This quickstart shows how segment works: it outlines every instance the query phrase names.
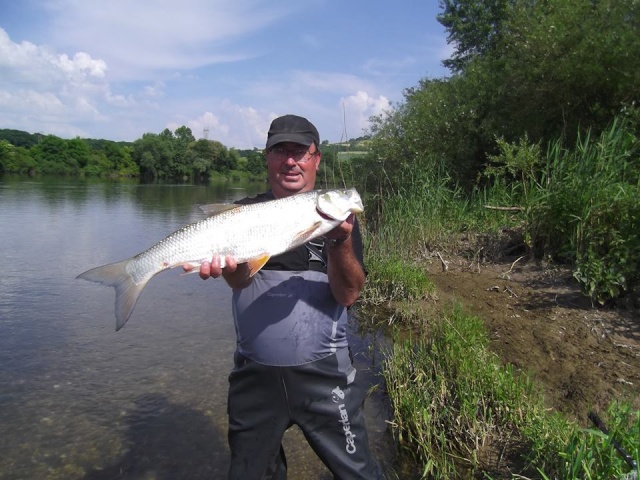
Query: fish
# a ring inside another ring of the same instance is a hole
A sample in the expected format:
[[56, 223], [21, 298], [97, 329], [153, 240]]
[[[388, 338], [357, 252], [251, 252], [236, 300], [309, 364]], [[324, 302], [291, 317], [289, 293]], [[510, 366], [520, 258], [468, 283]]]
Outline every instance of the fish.
[[286, 252], [324, 235], [344, 221], [353, 213], [360, 213], [364, 211], [362, 200], [355, 188], [348, 189], [314, 190], [264, 202], [244, 205], [229, 204], [221, 208], [210, 208], [214, 213], [207, 218], [189, 224], [174, 232], [144, 251], [124, 260], [96, 267], [79, 274], [76, 278], [98, 283], [115, 288], [116, 331], [120, 330], [130, 318], [141, 293], [149, 281], [161, 271], [188, 264], [195, 268], [219, 254], [222, 268], [225, 256], [233, 256], [238, 263], [247, 263], [251, 277], [255, 275], [268, 261], [272, 256]]

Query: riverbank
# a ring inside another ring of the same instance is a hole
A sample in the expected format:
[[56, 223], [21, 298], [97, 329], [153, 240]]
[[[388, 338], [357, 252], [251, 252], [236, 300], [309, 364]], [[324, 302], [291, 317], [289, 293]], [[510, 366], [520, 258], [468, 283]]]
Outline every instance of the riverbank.
[[434, 306], [439, 309], [455, 299], [473, 314], [481, 318], [488, 332], [490, 340], [490, 347], [503, 361], [528, 374], [543, 393], [549, 407], [559, 411], [583, 425], [588, 425], [587, 414], [589, 410], [603, 411], [615, 399], [631, 399], [636, 409], [640, 408], [640, 334], [639, 313], [628, 309], [595, 308], [581, 292], [568, 269], [523, 258], [516, 262], [518, 257], [499, 263], [480, 264], [459, 256], [443, 256], [448, 268], [444, 272], [440, 260], [436, 258], [428, 266], [428, 275], [436, 285], [437, 300]]
[[[398, 335], [383, 368], [387, 387], [394, 409], [391, 424], [397, 433], [403, 451], [416, 460], [415, 470], [407, 466], [413, 461], [405, 459], [398, 465], [402, 478], [420, 478], [419, 471], [440, 475], [444, 471], [464, 477], [482, 472], [494, 478], [511, 478], [515, 472], [529, 476], [543, 472], [563, 478], [575, 460], [583, 472], [618, 473], [627, 471], [619, 455], [606, 440], [581, 429], [594, 428], [587, 416], [592, 411], [613, 424], [628, 425], [625, 414], [615, 413], [607, 418], [613, 403], [622, 401], [636, 411], [640, 408], [640, 327], [637, 323], [638, 312], [622, 308], [612, 309], [594, 308], [580, 290], [569, 269], [521, 256], [506, 257], [494, 262], [460, 249], [458, 256], [434, 252], [417, 261], [435, 286], [427, 298], [417, 302], [397, 302], [389, 320], [410, 313], [411, 327], [407, 326], [406, 318], [394, 320], [405, 334]], [[636, 427], [623, 427], [628, 448], [637, 444], [640, 423], [631, 417]], [[584, 451], [596, 462], [582, 465]], [[397, 339], [410, 337], [409, 345]], [[566, 458], [564, 467], [557, 463], [560, 458]]]

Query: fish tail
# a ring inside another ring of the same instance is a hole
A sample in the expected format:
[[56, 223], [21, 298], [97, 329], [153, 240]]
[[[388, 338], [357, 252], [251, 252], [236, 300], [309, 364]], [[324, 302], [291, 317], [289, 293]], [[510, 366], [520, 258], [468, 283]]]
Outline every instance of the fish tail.
[[147, 280], [137, 285], [133, 280], [126, 268], [131, 259], [127, 259], [122, 261], [97, 267], [89, 270], [75, 277], [113, 287], [116, 292], [115, 306], [116, 324], [116, 331], [120, 330], [127, 322], [132, 313], [140, 294], [146, 285]]

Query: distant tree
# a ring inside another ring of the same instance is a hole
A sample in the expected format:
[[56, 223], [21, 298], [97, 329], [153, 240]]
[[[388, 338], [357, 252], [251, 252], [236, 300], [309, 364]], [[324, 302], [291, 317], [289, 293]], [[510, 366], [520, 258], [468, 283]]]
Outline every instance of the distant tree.
[[21, 147], [17, 147], [5, 140], [0, 140], [0, 174], [5, 173], [28, 175], [38, 173], [38, 168], [36, 163], [26, 148]]
[[174, 156], [173, 141], [174, 139], [173, 134], [170, 130], [166, 129], [160, 134], [146, 133], [139, 139], [134, 142], [131, 154], [132, 159], [139, 165], [141, 175], [146, 178], [171, 178], [173, 171], [173, 162]]
[[214, 143], [206, 139], [200, 139], [190, 144], [189, 151], [192, 164], [193, 175], [200, 180], [208, 179], [213, 169], [215, 159], [216, 151]]
[[40, 134], [33, 134], [23, 131], [11, 129], [0, 129], [0, 139], [6, 140], [13, 145], [17, 147], [24, 147], [29, 148], [37, 144], [39, 140], [39, 137], [43, 136]]
[[0, 174], [12, 172], [15, 168], [14, 162], [15, 160], [15, 148], [9, 141], [5, 140], [0, 140]]
[[218, 172], [222, 173], [226, 173], [230, 168], [230, 161], [228, 151], [226, 147], [221, 143], [217, 141], [211, 141], [211, 148], [213, 152], [213, 169]]
[[66, 141], [66, 147], [65, 162], [74, 173], [78, 173], [78, 170], [86, 166], [89, 160], [91, 152], [87, 143], [79, 138], [74, 138]]
[[174, 154], [172, 172], [172, 177], [177, 178], [190, 178], [193, 173], [193, 159], [189, 152], [189, 147], [191, 143], [195, 142], [195, 138], [192, 133], [191, 129], [185, 126], [182, 126], [175, 130], [172, 141]]
[[246, 157], [247, 159], [246, 170], [252, 175], [257, 177], [266, 175], [266, 166], [264, 157], [261, 152], [257, 150], [253, 150], [248, 153]]
[[53, 135], [47, 135], [36, 145], [30, 149], [31, 154], [36, 162], [40, 172], [47, 174], [56, 174], [60, 175], [77, 174], [79, 170], [79, 166], [75, 157], [69, 154], [67, 142], [63, 139]]

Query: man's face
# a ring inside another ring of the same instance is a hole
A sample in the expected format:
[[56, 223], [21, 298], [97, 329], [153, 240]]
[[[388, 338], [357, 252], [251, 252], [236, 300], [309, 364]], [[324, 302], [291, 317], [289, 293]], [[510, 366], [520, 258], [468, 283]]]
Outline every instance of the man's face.
[[276, 145], [266, 151], [266, 158], [269, 184], [276, 198], [280, 198], [312, 190], [315, 188], [316, 173], [321, 159], [321, 154], [317, 149], [316, 145], [307, 146], [295, 143], [283, 142]]

